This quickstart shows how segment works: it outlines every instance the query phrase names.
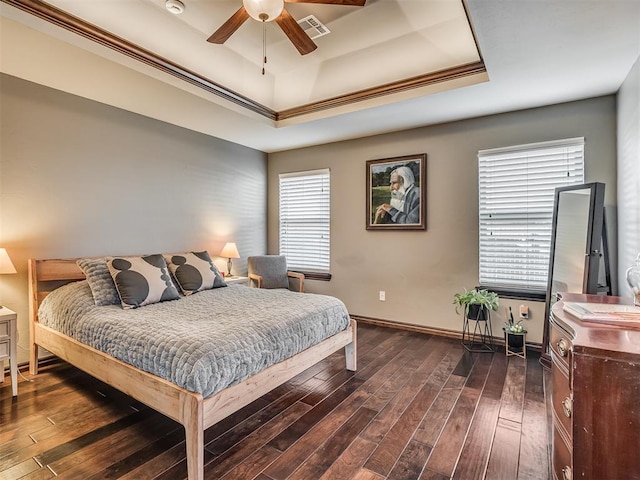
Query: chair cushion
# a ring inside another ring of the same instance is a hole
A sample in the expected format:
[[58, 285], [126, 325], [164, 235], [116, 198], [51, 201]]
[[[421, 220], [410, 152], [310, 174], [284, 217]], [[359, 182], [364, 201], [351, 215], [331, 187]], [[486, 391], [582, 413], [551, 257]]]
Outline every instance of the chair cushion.
[[249, 274], [253, 273], [262, 276], [262, 288], [272, 289], [275, 288], [289, 288], [289, 283], [287, 273], [286, 257], [279, 255], [267, 255], [263, 256], [252, 256], [247, 258]]

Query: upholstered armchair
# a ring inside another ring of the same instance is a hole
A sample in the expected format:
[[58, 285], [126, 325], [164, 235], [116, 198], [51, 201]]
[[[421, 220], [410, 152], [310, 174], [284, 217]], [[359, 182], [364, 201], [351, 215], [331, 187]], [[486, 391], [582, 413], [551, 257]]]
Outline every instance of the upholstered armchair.
[[286, 257], [281, 255], [264, 255], [262, 256], [250, 256], [247, 258], [248, 266], [248, 273], [251, 285], [260, 288], [266, 288], [270, 289], [277, 288], [284, 288], [303, 293], [304, 275], [305, 274], [287, 271]]

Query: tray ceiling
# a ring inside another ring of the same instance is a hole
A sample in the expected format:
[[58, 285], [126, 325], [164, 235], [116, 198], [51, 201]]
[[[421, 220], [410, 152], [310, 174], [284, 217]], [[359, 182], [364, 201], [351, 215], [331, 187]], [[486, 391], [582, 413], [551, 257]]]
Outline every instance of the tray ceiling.
[[331, 30], [330, 34], [314, 39], [319, 48], [307, 55], [301, 56], [274, 22], [266, 23], [267, 74], [262, 75], [262, 24], [252, 19], [247, 20], [223, 45], [210, 44], [205, 40], [242, 5], [241, 0], [183, 0], [185, 11], [179, 15], [172, 15], [165, 7], [165, 0], [50, 0], [46, 3], [35, 0], [3, 0], [3, 1], [124, 54], [121, 61], [129, 61], [131, 57], [170, 73], [274, 120], [278, 120], [349, 105], [351, 111], [370, 106], [373, 98], [377, 105], [423, 95], [424, 87], [437, 84], [439, 92], [461, 83], [446, 83], [466, 76], [465, 85], [486, 80], [485, 70], [463, 3], [459, 0], [416, 1], [412, 0], [368, 0], [365, 7], [295, 3], [287, 3], [287, 10], [298, 20], [312, 14]]

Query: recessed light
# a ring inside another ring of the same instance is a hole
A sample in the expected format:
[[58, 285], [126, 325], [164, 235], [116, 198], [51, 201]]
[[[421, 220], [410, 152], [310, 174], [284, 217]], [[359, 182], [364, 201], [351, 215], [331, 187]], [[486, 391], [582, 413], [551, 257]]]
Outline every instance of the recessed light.
[[179, 0], [166, 0], [165, 6], [168, 11], [173, 14], [176, 15], [182, 14], [186, 6]]

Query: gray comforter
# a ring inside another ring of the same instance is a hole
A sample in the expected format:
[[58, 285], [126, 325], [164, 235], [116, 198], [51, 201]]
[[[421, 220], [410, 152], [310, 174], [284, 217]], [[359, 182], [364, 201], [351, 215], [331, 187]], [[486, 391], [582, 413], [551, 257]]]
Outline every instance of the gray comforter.
[[176, 300], [154, 304], [131, 310], [124, 310], [118, 306], [95, 306], [88, 284], [84, 281], [63, 286], [47, 296], [39, 308], [39, 322], [138, 368], [163, 378], [191, 391], [200, 393], [207, 397], [241, 381], [273, 364], [288, 358], [347, 328], [349, 324], [349, 317], [345, 305], [336, 298], [321, 295], [293, 293], [287, 290], [264, 290], [235, 285], [205, 291]]

